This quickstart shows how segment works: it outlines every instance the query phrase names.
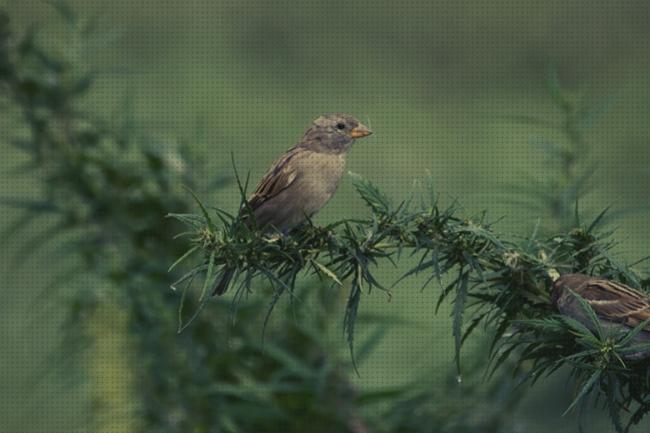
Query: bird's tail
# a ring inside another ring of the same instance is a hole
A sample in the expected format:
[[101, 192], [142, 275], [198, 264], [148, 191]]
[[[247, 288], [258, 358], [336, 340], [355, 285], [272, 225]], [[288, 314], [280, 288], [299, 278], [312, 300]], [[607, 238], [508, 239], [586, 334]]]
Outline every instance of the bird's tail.
[[231, 269], [227, 269], [223, 275], [220, 280], [214, 288], [211, 296], [221, 296], [226, 292], [236, 270]]

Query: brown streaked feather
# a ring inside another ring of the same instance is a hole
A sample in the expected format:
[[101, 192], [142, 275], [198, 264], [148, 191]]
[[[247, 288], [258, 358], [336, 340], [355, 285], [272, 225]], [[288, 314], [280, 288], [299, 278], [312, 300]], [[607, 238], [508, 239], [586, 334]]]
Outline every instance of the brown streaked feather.
[[[563, 275], [554, 282], [550, 293], [552, 302], [562, 315], [575, 319], [593, 332], [604, 332], [608, 335], [628, 335], [629, 330], [642, 324], [650, 318], [650, 295], [617, 282], [598, 277], [575, 273]], [[642, 331], [632, 336], [628, 349], [638, 348], [634, 350], [618, 353], [623, 359], [636, 360], [650, 358], [650, 349], [646, 349], [650, 343], [650, 325], [646, 325]], [[591, 307], [597, 316], [601, 327], [596, 326], [581, 304], [578, 298], [584, 299]]]
[[294, 147], [288, 151], [275, 161], [271, 169], [262, 179], [257, 186], [255, 190], [249, 198], [248, 203], [252, 210], [256, 209], [269, 199], [277, 195], [291, 185], [297, 179], [298, 173], [294, 170], [288, 162], [301, 153], [298, 147]]
[[[625, 324], [631, 327], [634, 327], [646, 320], [650, 318], [650, 297], [643, 293], [630, 287], [620, 283], [603, 279], [592, 278], [588, 280], [575, 291], [588, 302], [598, 316], [604, 319]], [[650, 331], [650, 325], [645, 327], [645, 331]]]

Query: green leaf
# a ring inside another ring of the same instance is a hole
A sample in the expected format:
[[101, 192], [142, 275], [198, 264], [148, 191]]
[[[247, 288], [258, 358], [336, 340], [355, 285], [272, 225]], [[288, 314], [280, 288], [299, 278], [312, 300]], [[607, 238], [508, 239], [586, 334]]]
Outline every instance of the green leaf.
[[295, 355], [276, 344], [272, 342], [268, 342], [265, 346], [265, 353], [269, 356], [277, 361], [286, 369], [291, 373], [299, 377], [307, 379], [314, 377], [316, 373], [311, 366], [304, 361], [301, 357]]
[[194, 246], [187, 251], [178, 259], [168, 268], [168, 272], [171, 272], [175, 267], [186, 259], [192, 254], [200, 248], [199, 244]]
[[69, 27], [72, 28], [76, 25], [76, 15], [73, 9], [70, 4], [66, 1], [62, 0], [48, 0], [47, 3], [51, 5], [64, 20]]
[[565, 411], [562, 416], [564, 416], [572, 410], [578, 402], [580, 402], [592, 389], [596, 383], [600, 378], [602, 374], [602, 370], [596, 370], [591, 376], [585, 383], [578, 394], [567, 409]]
[[643, 352], [642, 358], [646, 358], [650, 357], [650, 343], [640, 343], [636, 344], [632, 344], [616, 350], [618, 354], [625, 356], [629, 356], [639, 354]]
[[342, 287], [342, 283], [334, 272], [333, 272], [324, 265], [320, 263], [316, 260], [314, 259], [310, 259], [310, 262], [319, 270], [324, 273], [329, 277], [337, 284]]
[[361, 287], [357, 281], [360, 276], [356, 275], [352, 285], [346, 306], [343, 325], [343, 330], [346, 335], [348, 344], [353, 367], [358, 376], [359, 374], [354, 354], [354, 334], [355, 324], [357, 316], [361, 293]]
[[611, 108], [620, 98], [621, 94], [610, 94], [596, 101], [590, 101], [590, 104], [586, 105], [578, 112], [578, 116], [575, 122], [576, 124], [576, 128], [580, 130], [586, 130], [591, 128], [595, 124], [598, 119], [608, 112]]
[[607, 385], [609, 392], [606, 393], [607, 407], [610, 417], [615, 428], [618, 433], [623, 433], [625, 432], [620, 415], [620, 410], [618, 402], [616, 401], [616, 397], [620, 392], [620, 385], [618, 381], [612, 374], [607, 374]]
[[205, 219], [205, 222], [208, 226], [210, 230], [214, 232], [215, 230], [214, 225], [206, 209], [202, 203], [197, 196], [189, 187], [185, 186], [185, 188], [192, 196], [200, 208], [203, 215]]
[[462, 268], [460, 270], [459, 281], [457, 287], [457, 291], [453, 307], [453, 333], [455, 345], [455, 361], [458, 375], [461, 375], [460, 356], [463, 333], [462, 329], [463, 323], [463, 316], [468, 293], [468, 289], [469, 273]]
[[214, 264], [216, 254], [216, 250], [213, 250], [210, 255], [208, 265], [206, 276], [204, 282], [199, 299], [199, 302], [203, 302], [208, 289], [210, 286], [214, 285], [215, 279], [213, 274]]
[[173, 291], [177, 291], [177, 286], [196, 275], [198, 273], [203, 271], [207, 269], [207, 265], [201, 265], [196, 267], [189, 271], [169, 286]]
[[387, 324], [382, 326], [378, 326], [373, 332], [361, 345], [356, 354], [356, 360], [359, 364], [363, 363], [366, 358], [374, 351], [377, 346], [384, 338], [389, 328]]
[[650, 324], [650, 318], [640, 323], [625, 334], [623, 338], [618, 342], [621, 346], [625, 346], [631, 342], [634, 338]]
[[592, 331], [579, 321], [568, 316], [561, 316], [561, 321], [567, 325], [570, 329], [568, 330], [579, 336], [584, 337], [592, 336], [596, 341], [598, 341], [594, 335]]
[[587, 301], [575, 292], [571, 290], [571, 294], [577, 299], [581, 307], [594, 326], [596, 334], [600, 340], [605, 340], [605, 335], [600, 322], [596, 314], [592, 308]]
[[547, 81], [546, 79], [547, 88], [551, 97], [556, 104], [561, 109], [566, 112], [571, 112], [573, 108], [573, 104], [565, 93], [561, 87], [559, 77], [558, 70], [555, 65], [551, 65], [547, 70]]
[[599, 224], [603, 219], [605, 215], [609, 210], [611, 206], [608, 206], [602, 211], [600, 213], [593, 221], [588, 228], [586, 232], [588, 233], [592, 233], [593, 231]]
[[198, 215], [192, 214], [183, 214], [169, 213], [164, 217], [174, 219], [178, 221], [191, 227], [196, 230], [199, 230], [203, 228], [205, 224], [205, 219]]
[[385, 402], [389, 402], [394, 401], [394, 399], [404, 394], [405, 390], [401, 388], [394, 388], [392, 389], [386, 389], [375, 391], [361, 391], [357, 397], [356, 400], [359, 405], [370, 405]]
[[378, 190], [376, 186], [358, 174], [350, 172], [348, 173], [353, 179], [353, 184], [363, 200], [370, 206], [374, 213], [380, 215], [384, 215], [390, 213], [391, 206], [388, 198]]

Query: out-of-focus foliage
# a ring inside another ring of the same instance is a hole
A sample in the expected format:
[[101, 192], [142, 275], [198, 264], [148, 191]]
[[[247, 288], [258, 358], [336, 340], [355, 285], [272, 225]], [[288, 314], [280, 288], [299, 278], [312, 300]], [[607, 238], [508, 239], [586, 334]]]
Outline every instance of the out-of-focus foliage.
[[486, 384], [485, 379], [485, 359], [489, 347], [478, 347], [465, 366], [461, 385], [456, 374], [448, 374], [443, 381], [433, 385], [431, 377], [424, 377], [396, 396], [394, 402], [389, 409], [382, 414], [382, 422], [385, 428], [381, 431], [411, 433], [469, 433], [478, 431], [482, 433], [517, 432], [513, 415], [526, 391], [514, 378], [520, 376], [521, 372], [508, 372], [498, 376]]
[[[189, 211], [190, 201], [182, 185], [196, 186], [194, 179], [201, 178], [199, 162], [191, 160], [183, 145], [174, 149], [128, 128], [130, 118], [120, 127], [105, 124], [77, 110], [77, 101], [92, 82], [91, 76], [77, 76], [73, 65], [42, 50], [34, 43], [33, 33], [21, 38], [11, 36], [6, 15], [0, 15], [0, 75], [4, 96], [12, 102], [13, 114], [26, 128], [11, 142], [32, 157], [27, 169], [42, 181], [42, 199], [35, 201], [15, 197], [3, 199], [5, 204], [26, 210], [14, 229], [29, 223], [34, 215], [53, 214], [56, 222], [32, 241], [34, 249], [51, 237], [66, 237], [58, 255], [61, 260], [68, 254], [81, 255], [84, 265], [74, 273], [93, 273], [110, 282], [111, 292], [91, 286], [70, 296], [70, 317], [67, 334], [86, 335], [84, 325], [99, 303], [114, 302], [126, 312], [130, 337], [137, 352], [133, 357], [133, 368], [136, 372], [135, 392], [139, 393], [139, 412], [134, 414], [143, 431], [306, 431], [355, 431], [353, 423], [364, 425], [357, 412], [355, 392], [346, 379], [347, 367], [326, 344], [330, 310], [337, 298], [312, 285], [298, 308], [270, 330], [266, 345], [262, 349], [260, 312], [266, 307], [251, 302], [238, 307], [239, 326], [229, 326], [230, 303], [214, 301], [190, 330], [177, 334], [177, 295], [168, 288], [175, 278], [167, 270], [183, 247], [172, 239], [180, 226], [164, 215], [170, 209], [180, 212]], [[64, 274], [59, 288], [76, 275]]]
[[[545, 216], [542, 220], [546, 231], [569, 230], [575, 225], [576, 209], [582, 199], [590, 193], [597, 186], [596, 177], [600, 168], [591, 156], [591, 147], [586, 137], [587, 133], [607, 111], [615, 100], [613, 96], [595, 99], [585, 91], [568, 91], [561, 86], [556, 68], [549, 68], [547, 79], [548, 92], [554, 105], [561, 116], [558, 121], [550, 121], [544, 118], [526, 115], [514, 115], [505, 117], [516, 124], [528, 126], [542, 131], [540, 135], [531, 140], [532, 144], [540, 150], [546, 159], [546, 174], [540, 178], [524, 173], [516, 184], [509, 186], [509, 199], [519, 207], [530, 208], [537, 214]], [[605, 215], [611, 221], [612, 215], [620, 217], [622, 214], [640, 210], [638, 205], [635, 209], [627, 209]]]

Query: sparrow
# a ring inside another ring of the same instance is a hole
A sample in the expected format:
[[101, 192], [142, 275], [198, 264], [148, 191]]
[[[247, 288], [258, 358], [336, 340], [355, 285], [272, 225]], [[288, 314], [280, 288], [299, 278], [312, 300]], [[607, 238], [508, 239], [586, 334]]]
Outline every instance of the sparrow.
[[[650, 296], [624, 284], [607, 279], [580, 274], [567, 274], [559, 278], [554, 282], [551, 292], [551, 299], [561, 314], [575, 319], [594, 332], [596, 327], [574, 295], [579, 296], [589, 304], [598, 317], [602, 329], [606, 332], [614, 334], [621, 332], [629, 331], [650, 318]], [[631, 344], [650, 344], [650, 324], [648, 324], [632, 339]], [[628, 359], [640, 359], [650, 356], [650, 348], [631, 353], [622, 356]]]
[[[373, 132], [352, 116], [337, 113], [321, 116], [314, 120], [299, 142], [277, 159], [259, 183], [247, 201], [248, 208], [254, 217], [256, 226], [264, 232], [279, 232], [285, 234], [316, 214], [331, 198], [335, 192], [343, 175], [347, 154], [355, 140], [369, 135]], [[225, 269], [224, 274], [214, 288], [212, 296], [224, 294], [235, 273], [235, 269]], [[243, 216], [243, 208], [238, 215]]]

